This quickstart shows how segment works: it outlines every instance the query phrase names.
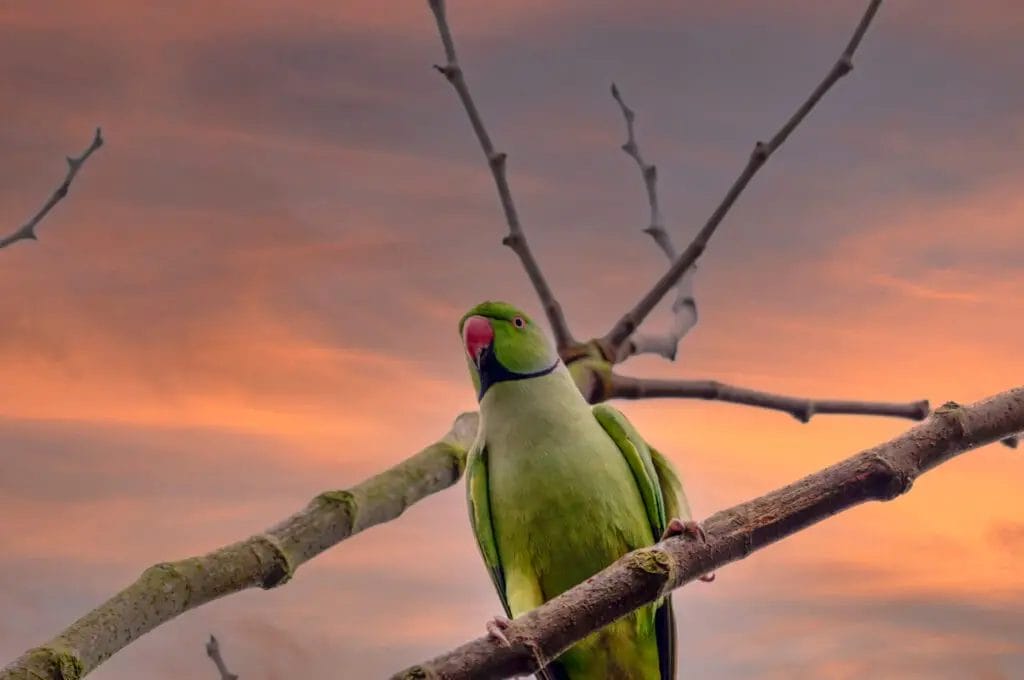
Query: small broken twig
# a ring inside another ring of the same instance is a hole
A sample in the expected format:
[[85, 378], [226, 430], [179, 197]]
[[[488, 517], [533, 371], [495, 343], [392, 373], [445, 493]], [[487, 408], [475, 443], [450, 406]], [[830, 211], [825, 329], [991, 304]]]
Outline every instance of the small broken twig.
[[218, 640], [211, 633], [209, 641], [205, 645], [207, 655], [212, 659], [218, 670], [221, 676], [221, 680], [238, 680], [239, 676], [230, 672], [227, 668], [220, 651]]
[[[637, 331], [623, 344], [615, 358], [615, 363], [621, 363], [631, 356], [644, 353], [658, 354], [670, 360], [675, 360], [679, 342], [698, 322], [698, 314], [693, 289], [696, 266], [694, 262], [676, 283], [677, 295], [672, 307], [673, 318], [669, 330], [659, 335], [645, 334]], [[657, 190], [657, 166], [646, 162], [639, 147], [635, 132], [635, 112], [627, 106], [614, 82], [611, 87], [611, 94], [619, 106], [626, 124], [627, 140], [620, 148], [633, 159], [639, 168], [647, 194], [650, 212], [650, 223], [643, 231], [650, 235], [671, 263], [677, 258], [677, 252], [669, 235], [665, 230]]]

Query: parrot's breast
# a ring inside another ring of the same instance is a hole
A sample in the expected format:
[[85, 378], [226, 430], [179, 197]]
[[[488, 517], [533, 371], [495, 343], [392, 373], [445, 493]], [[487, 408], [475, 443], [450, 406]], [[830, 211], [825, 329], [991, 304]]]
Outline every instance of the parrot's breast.
[[[544, 391], [533, 380], [504, 386], [493, 404], [483, 404], [492, 524], [500, 558], [509, 584], [525, 580], [519, 576], [535, 577], [544, 602], [592, 576], [631, 550], [655, 543], [641, 494], [627, 461], [573, 385], [557, 378], [551, 378], [552, 390]], [[658, 678], [657, 649], [653, 634], [653, 609], [646, 607], [579, 643], [559, 659], [572, 679], [610, 678]], [[516, 593], [508, 593], [513, 616], [518, 615]], [[571, 394], [564, 391], [565, 382], [573, 389]]]
[[524, 431], [507, 441], [488, 441], [492, 519], [503, 561], [516, 561], [515, 554], [528, 558], [540, 578], [546, 600], [590, 577], [629, 551], [654, 543], [642, 497], [627, 462], [613, 441], [588, 411], [587, 419], [553, 429], [525, 426]]

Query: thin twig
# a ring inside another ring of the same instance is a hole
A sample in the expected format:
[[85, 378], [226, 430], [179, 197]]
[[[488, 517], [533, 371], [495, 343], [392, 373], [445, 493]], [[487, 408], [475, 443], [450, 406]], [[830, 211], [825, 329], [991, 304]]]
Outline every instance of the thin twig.
[[67, 157], [68, 170], [64, 179], [42, 207], [31, 219], [11, 234], [0, 239], [0, 249], [8, 246], [20, 240], [37, 240], [35, 229], [39, 223], [67, 194], [73, 180], [90, 155], [102, 146], [104, 142], [100, 128], [97, 128], [93, 140], [87, 149], [79, 157]]
[[[692, 264], [676, 284], [677, 294], [672, 307], [673, 320], [668, 331], [657, 335], [634, 332], [615, 357], [616, 363], [621, 363], [631, 356], [644, 353], [656, 353], [670, 360], [675, 359], [679, 342], [698, 322], [697, 308], [693, 292], [696, 264]], [[635, 161], [644, 183], [650, 211], [650, 223], [643, 231], [650, 235], [671, 263], [678, 257], [673, 242], [665, 229], [657, 191], [657, 167], [644, 161], [635, 133], [635, 113], [625, 102], [614, 82], [611, 87], [612, 96], [619, 106], [626, 124], [627, 140], [620, 148]]]
[[645, 604], [651, 602], [681, 586], [853, 506], [872, 500], [887, 501], [908, 491], [918, 476], [957, 455], [1024, 429], [1024, 387], [1017, 387], [967, 407], [948, 402], [927, 420], [895, 438], [766, 495], [712, 515], [703, 524], [704, 542], [674, 536], [653, 546], [629, 553], [601, 572], [537, 608], [515, 619], [504, 632], [511, 644], [503, 645], [490, 636], [478, 638], [423, 664], [394, 675], [393, 679], [489, 680], [537, 671], [537, 658], [554, 659], [575, 642]]
[[613, 99], [617, 102], [626, 124], [627, 136], [626, 142], [621, 145], [621, 149], [634, 160], [641, 174], [647, 195], [650, 212], [650, 219], [649, 224], [643, 231], [651, 236], [670, 261], [675, 259], [677, 254], [670, 237], [664, 228], [664, 223], [657, 192], [657, 169], [655, 165], [646, 162], [639, 147], [635, 132], [635, 113], [625, 102], [616, 84], [612, 82], [611, 91]]
[[210, 657], [216, 666], [221, 676], [221, 680], [238, 680], [239, 676], [230, 672], [227, 668], [220, 651], [218, 640], [211, 633], [209, 641], [205, 645], [207, 655]]
[[470, 93], [461, 67], [458, 63], [453, 40], [446, 16], [444, 0], [428, 0], [435, 18], [446, 56], [447, 64], [434, 66], [453, 86], [465, 110], [492, 172], [509, 229], [509, 233], [502, 240], [503, 245], [510, 247], [518, 256], [538, 295], [552, 330], [557, 348], [561, 350], [576, 344], [570, 331], [562, 309], [550, 288], [528, 244], [520, 223], [506, 176], [506, 153], [496, 151]]
[[786, 412], [805, 424], [816, 414], [838, 414], [888, 416], [922, 420], [929, 414], [929, 403], [925, 400], [906, 403], [872, 402], [826, 399], [813, 399], [769, 393], [731, 385], [711, 380], [676, 380], [642, 379], [613, 374], [609, 398], [643, 399], [650, 398], [683, 398], [721, 401]]
[[467, 451], [477, 434], [478, 414], [466, 413], [457, 417], [445, 437], [395, 466], [347, 490], [328, 491], [315, 497], [306, 507], [265, 532], [203, 555], [149, 567], [135, 582], [83, 616], [45, 644], [28, 651], [0, 671], [0, 680], [79, 679], [96, 668], [99, 664], [147, 632], [181, 614], [220, 597], [254, 587], [271, 588], [287, 583], [298, 567], [330, 547], [374, 525], [395, 519], [418, 500], [453, 485], [463, 472]]
[[852, 58], [882, 0], [872, 0], [845, 49], [824, 79], [768, 143], [757, 141], [745, 167], [714, 212], [693, 240], [668, 270], [642, 299], [619, 320], [600, 341], [607, 357], [617, 357], [621, 346], [638, 327], [657, 304], [679, 279], [700, 257], [719, 224], [758, 170], [782, 144], [830, 88], [853, 68]]

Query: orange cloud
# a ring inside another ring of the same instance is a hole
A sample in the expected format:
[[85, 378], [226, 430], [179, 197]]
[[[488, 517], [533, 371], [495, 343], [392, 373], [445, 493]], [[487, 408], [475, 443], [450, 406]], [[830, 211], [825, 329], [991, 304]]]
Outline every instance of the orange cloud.
[[[486, 297], [537, 305], [514, 255], [498, 245], [505, 228], [484, 161], [447, 85], [427, 68], [442, 55], [424, 3], [257, 2], [155, 4], [9, 3], [0, 9], [6, 125], [0, 127], [0, 210], [5, 224], [18, 224], [50, 192], [63, 169], [61, 157], [86, 143], [93, 124], [103, 123], [109, 139], [40, 230], [40, 241], [0, 252], [0, 505], [0, 609], [18, 611], [16, 627], [0, 620], [0, 657], [11, 657], [65, 625], [153, 562], [198, 553], [266, 527], [325, 488], [342, 488], [411, 454], [443, 433], [456, 413], [475, 406], [453, 327], [462, 310]], [[788, 394], [873, 400], [971, 400], [1020, 382], [1024, 333], [1018, 103], [1005, 87], [985, 98], [984, 84], [1016, 77], [1002, 53], [1021, 33], [1012, 5], [996, 0], [980, 4], [907, 2], [887, 5], [864, 49], [872, 80], [848, 79], [751, 186], [702, 259], [697, 288], [702, 320], [673, 364], [645, 357], [622, 368], [638, 376], [713, 378]], [[492, 134], [510, 154], [510, 179], [529, 238], [580, 335], [601, 332], [666, 266], [639, 230], [646, 213], [639, 180], [621, 152], [622, 124], [605, 92], [607, 74], [634, 72], [643, 145], [662, 172], [662, 194], [674, 236], [693, 232], [736, 173], [756, 129], [741, 133], [738, 123], [774, 121], [792, 108], [787, 78], [765, 80], [745, 56], [728, 65], [723, 46], [744, 46], [764, 60], [833, 53], [859, 9], [806, 2], [754, 3], [483, 3], [449, 0], [451, 16]], [[685, 667], [711, 677], [851, 677], [882, 669], [917, 677], [941, 667], [1013, 678], [1022, 650], [1007, 638], [1020, 608], [1021, 455], [995, 445], [930, 472], [904, 499], [861, 507], [723, 570], [715, 585], [678, 594]], [[107, 677], [196, 677], [211, 670], [200, 644], [215, 629], [244, 677], [286, 677], [289, 670], [373, 678], [475, 636], [499, 607], [470, 536], [462, 490], [453, 488], [313, 561], [288, 587], [215, 602], [144, 638], [104, 667]], [[908, 421], [820, 416], [804, 426], [784, 414], [704, 401], [620, 403], [642, 432], [681, 467], [698, 517], [770, 490], [904, 430]], [[945, 50], [961, 72], [922, 66], [925, 89], [902, 69]], [[962, 134], [933, 135], [962, 109], [974, 116]]]

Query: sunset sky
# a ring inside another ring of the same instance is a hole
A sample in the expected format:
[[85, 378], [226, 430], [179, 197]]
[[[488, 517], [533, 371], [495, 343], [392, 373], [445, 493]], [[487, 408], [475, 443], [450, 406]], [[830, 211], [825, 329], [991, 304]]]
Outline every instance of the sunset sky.
[[[499, 244], [506, 229], [482, 155], [451, 88], [430, 66], [444, 58], [426, 1], [228, 0], [209, 2], [16, 0], [0, 7], [0, 233], [11, 232], [36, 210], [101, 124], [107, 139], [32, 241], [0, 251], [0, 663], [47, 639], [155, 563], [198, 554], [272, 526], [324, 489], [347, 487], [430, 444], [475, 403], [455, 326], [462, 311], [484, 298], [509, 299], [541, 317], [539, 305], [513, 253]], [[621, 371], [633, 375], [714, 379], [794, 395], [894, 401], [969, 402], [1019, 384], [1024, 373], [1024, 6], [1012, 0], [894, 0], [884, 5], [845, 78], [755, 179], [715, 236], [695, 281], [701, 318], [673, 364], [653, 357], [630, 361]], [[669, 230], [680, 247], [706, 219], [742, 166], [755, 140], [771, 135], [831, 66], [863, 11], [863, 2], [664, 0], [449, 0], [449, 14], [468, 80], [498, 146], [509, 154], [509, 179], [530, 241], [578, 336], [601, 334], [666, 268], [645, 234], [646, 205], [637, 169], [619, 149], [625, 130], [607, 86], [614, 80], [637, 113], [641, 146], [658, 168]], [[715, 583], [689, 585], [676, 595], [681, 665], [688, 678], [1024, 678], [1024, 453], [994, 444], [924, 475], [903, 499], [852, 510], [720, 571]], [[428, 498], [397, 521], [373, 529], [312, 560], [285, 588], [241, 593], [192, 611], [133, 644], [94, 672], [97, 680], [217, 678], [202, 643], [214, 631], [231, 669], [245, 680], [380, 677], [483, 633], [484, 622], [500, 610], [469, 530], [462, 486]], [[682, 471], [698, 519], [783, 484], [906, 430], [910, 420], [824, 415], [805, 425], [784, 414], [697, 400], [617, 404]]]

